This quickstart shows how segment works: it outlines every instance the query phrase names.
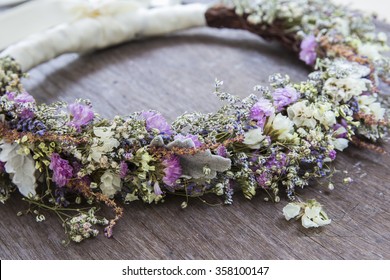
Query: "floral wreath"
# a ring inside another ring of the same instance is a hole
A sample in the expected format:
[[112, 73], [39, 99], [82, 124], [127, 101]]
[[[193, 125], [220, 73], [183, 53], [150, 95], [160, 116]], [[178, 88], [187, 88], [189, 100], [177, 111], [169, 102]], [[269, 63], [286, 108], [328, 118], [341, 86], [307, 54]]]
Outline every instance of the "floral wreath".
[[[278, 202], [285, 193], [292, 202], [282, 209], [286, 219], [301, 219], [302, 225], [307, 228], [329, 224], [330, 220], [315, 199], [302, 202], [296, 197], [295, 190], [308, 185], [311, 179], [327, 176], [332, 173], [331, 162], [335, 160], [338, 152], [343, 150], [351, 143], [383, 153], [378, 141], [386, 135], [389, 124], [378, 88], [379, 80], [389, 82], [390, 60], [380, 54], [387, 48], [385, 34], [376, 32], [371, 18], [323, 0], [276, 0], [252, 4], [248, 1], [232, 1], [228, 4], [211, 7], [198, 4], [138, 10], [120, 18], [135, 18], [140, 12], [144, 18], [151, 12], [155, 22], [162, 24], [164, 16], [180, 19], [171, 21], [172, 28], [157, 32], [157, 25], [149, 24], [142, 35], [146, 36], [167, 33], [178, 29], [201, 25], [248, 30], [266, 39], [276, 39], [293, 51], [299, 54], [299, 58], [314, 69], [306, 81], [294, 83], [288, 77], [277, 74], [270, 76], [270, 86], [255, 86], [257, 93], [242, 99], [222, 91], [222, 82], [216, 81], [215, 94], [225, 103], [216, 113], [192, 113], [181, 115], [171, 125], [156, 111], [137, 112], [124, 117], [118, 116], [112, 120], [104, 119], [94, 112], [89, 101], [80, 99], [72, 103], [37, 104], [32, 96], [25, 91], [21, 83], [23, 71], [64, 52], [99, 48], [132, 39], [129, 32], [120, 39], [114, 38], [85, 47], [58, 47], [49, 51], [36, 48], [49, 40], [52, 47], [57, 43], [55, 36], [73, 31], [80, 22], [102, 22], [120, 17], [98, 13], [85, 17], [81, 20], [50, 29], [9, 47], [1, 54], [0, 65], [0, 199], [3, 203], [15, 189], [19, 190], [37, 221], [45, 220], [44, 211], [56, 211], [70, 239], [77, 242], [99, 234], [94, 225], [105, 225], [105, 236], [111, 237], [113, 228], [124, 211], [116, 202], [129, 203], [138, 199], [148, 204], [161, 202], [168, 193], [187, 197], [182, 207], [187, 207], [188, 198], [212, 193], [222, 197], [225, 204], [232, 204], [234, 192], [241, 191], [249, 200], [258, 192], [267, 192], [270, 201]], [[95, 214], [100, 202], [114, 209], [114, 217], [110, 221]], [[87, 208], [80, 209], [79, 203], [86, 203]], [[102, 23], [97, 29], [107, 31]]]

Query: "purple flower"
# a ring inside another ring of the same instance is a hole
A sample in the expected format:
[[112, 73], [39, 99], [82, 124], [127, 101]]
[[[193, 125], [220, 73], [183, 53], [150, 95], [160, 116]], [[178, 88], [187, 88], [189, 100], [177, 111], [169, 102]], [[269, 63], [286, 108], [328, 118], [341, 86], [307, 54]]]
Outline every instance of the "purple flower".
[[0, 174], [5, 173], [5, 163], [0, 161]]
[[219, 156], [227, 158], [228, 156], [228, 152], [225, 146], [222, 145], [218, 146], [218, 147], [216, 151], [217, 155], [219, 155]]
[[163, 182], [168, 186], [172, 187], [177, 184], [176, 183], [176, 182], [182, 174], [182, 169], [180, 165], [180, 160], [178, 156], [174, 155], [173, 155], [163, 160], [162, 164], [165, 166], [164, 171], [165, 175], [163, 178]]
[[331, 150], [328, 155], [329, 155], [329, 157], [332, 161], [336, 159], [337, 152], [335, 150]]
[[278, 159], [276, 158], [275, 154], [272, 154], [268, 159], [265, 165], [266, 167], [270, 169], [273, 167], [275, 167], [277, 171], [280, 171], [287, 163], [287, 158], [286, 154], [282, 153], [280, 153]]
[[257, 125], [262, 128], [263, 128], [266, 121], [266, 118], [272, 115], [275, 111], [275, 109], [270, 101], [266, 99], [262, 98], [258, 101], [258, 102], [254, 104], [250, 111], [250, 118], [257, 121]]
[[90, 123], [94, 118], [94, 113], [91, 107], [87, 105], [81, 104], [77, 102], [74, 103], [69, 105], [68, 109], [72, 117], [72, 120], [67, 124], [70, 126], [75, 127], [79, 132], [81, 128], [81, 127]]
[[26, 92], [20, 93], [21, 94], [17, 94], [14, 92], [9, 92], [7, 93], [6, 93], [8, 100], [13, 101], [19, 103], [35, 103], [35, 99], [31, 95]]
[[266, 172], [265, 172], [260, 175], [256, 177], [256, 180], [259, 186], [265, 189], [269, 188], [266, 186], [266, 182], [270, 180], [271, 178], [270, 174]]
[[181, 134], [177, 134], [174, 138], [174, 140], [181, 140], [190, 139], [194, 142], [195, 146], [195, 148], [198, 148], [202, 146], [202, 142], [200, 141], [198, 136], [196, 135], [189, 134], [185, 136]]
[[302, 41], [300, 46], [301, 50], [299, 55], [300, 59], [306, 63], [308, 65], [313, 65], [316, 60], [317, 56], [316, 52], [317, 44], [316, 39], [314, 35], [307, 35]]
[[277, 109], [279, 111], [283, 110], [284, 107], [291, 104], [295, 102], [299, 99], [300, 95], [294, 88], [290, 86], [286, 86], [285, 88], [279, 88], [274, 91], [273, 96], [274, 105]]
[[127, 163], [123, 161], [121, 161], [120, 164], [120, 178], [123, 179], [127, 176], [129, 170], [128, 167]]
[[39, 120], [35, 119], [25, 118], [21, 118], [16, 124], [16, 129], [19, 131], [28, 132], [32, 132], [34, 133], [42, 136], [47, 130], [47, 128], [43, 122]]
[[54, 152], [51, 156], [51, 162], [49, 168], [53, 171], [53, 175], [52, 180], [56, 183], [58, 187], [62, 187], [66, 185], [72, 177], [73, 173], [73, 169], [72, 167], [67, 160], [62, 159], [59, 154], [55, 153]]
[[170, 136], [172, 133], [170, 125], [168, 123], [164, 117], [159, 113], [151, 111], [144, 111], [146, 112], [142, 112], [141, 116], [145, 119], [146, 123], [146, 128], [149, 130], [156, 129], [158, 130], [160, 134], [164, 134]]
[[30, 109], [27, 108], [23, 109], [19, 116], [21, 120], [33, 119], [35, 117], [35, 113]]

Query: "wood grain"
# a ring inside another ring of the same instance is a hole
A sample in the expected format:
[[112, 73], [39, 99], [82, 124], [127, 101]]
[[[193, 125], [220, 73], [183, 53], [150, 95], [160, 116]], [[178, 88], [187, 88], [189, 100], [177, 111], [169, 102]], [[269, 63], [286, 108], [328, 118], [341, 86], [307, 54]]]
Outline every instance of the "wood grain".
[[[297, 222], [287, 222], [280, 213], [287, 200], [277, 204], [263, 202], [264, 194], [260, 194], [250, 201], [237, 194], [233, 205], [210, 207], [198, 200], [191, 200], [188, 208], [183, 210], [180, 206], [182, 199], [178, 197], [168, 197], [163, 205], [147, 205], [137, 202], [125, 206], [125, 215], [116, 228], [114, 238], [108, 239], [101, 235], [94, 239], [78, 244], [62, 245], [63, 229], [55, 217], [48, 215], [45, 223], [37, 223], [32, 216], [16, 217], [16, 213], [26, 208], [17, 194], [4, 205], [0, 205], [0, 259], [390, 259], [390, 157], [351, 147], [338, 157], [335, 165], [336, 173], [334, 178], [335, 190], [331, 192], [327, 191], [327, 181], [322, 180], [299, 192], [302, 198], [316, 198], [323, 204], [333, 221], [331, 225], [322, 229], [306, 230]], [[30, 72], [30, 79], [25, 81], [26, 88], [41, 102], [52, 102], [56, 100], [72, 101], [78, 97], [88, 98], [92, 100], [97, 111], [106, 117], [147, 109], [158, 109], [170, 120], [187, 111], [209, 112], [216, 109], [220, 104], [212, 94], [215, 77], [225, 81], [225, 90], [241, 96], [251, 93], [254, 85], [267, 83], [268, 75], [275, 72], [288, 73], [294, 81], [304, 80], [309, 70], [290, 52], [283, 49], [276, 43], [268, 43], [244, 31], [218, 30], [200, 28], [164, 37], [138, 41], [83, 56], [66, 55], [38, 67]], [[351, 176], [355, 181], [349, 185], [343, 185], [342, 178]], [[218, 199], [210, 196], [208, 202], [219, 203]], [[382, 24], [381, 29], [389, 33], [390, 27]], [[390, 151], [390, 144], [384, 143], [385, 150]]]

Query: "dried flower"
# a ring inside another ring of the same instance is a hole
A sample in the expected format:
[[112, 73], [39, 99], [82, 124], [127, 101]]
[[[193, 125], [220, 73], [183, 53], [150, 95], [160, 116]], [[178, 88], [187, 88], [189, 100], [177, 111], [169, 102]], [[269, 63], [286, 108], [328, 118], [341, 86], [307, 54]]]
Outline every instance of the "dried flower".
[[323, 210], [321, 205], [315, 200], [309, 200], [305, 203], [295, 202], [290, 203], [283, 208], [283, 213], [287, 221], [293, 218], [301, 219], [302, 224], [305, 228], [309, 228], [322, 226], [330, 224], [331, 222], [327, 215]]
[[81, 104], [77, 102], [70, 104], [68, 107], [69, 112], [71, 116], [71, 121], [68, 122], [68, 125], [76, 128], [77, 131], [80, 131], [81, 127], [90, 123], [94, 118], [94, 113], [91, 107], [88, 105]]
[[121, 161], [120, 164], [120, 178], [123, 179], [127, 176], [129, 170], [128, 167], [127, 163], [125, 161]]
[[174, 187], [176, 185], [176, 181], [179, 179], [182, 174], [182, 170], [180, 164], [180, 160], [178, 156], [172, 155], [163, 160], [163, 165], [165, 166], [164, 171], [165, 174], [163, 178], [163, 182], [168, 186], [170, 187]]
[[301, 206], [299, 204], [295, 203], [288, 203], [283, 209], [283, 213], [287, 221], [288, 220], [289, 220], [296, 217], [300, 214], [301, 210]]
[[303, 39], [300, 46], [301, 50], [299, 54], [300, 59], [306, 63], [308, 65], [313, 65], [316, 60], [317, 56], [316, 50], [317, 46], [317, 44], [316, 39], [314, 35], [310, 34]]
[[306, 228], [317, 227], [327, 225], [331, 223], [331, 221], [328, 217], [326, 213], [322, 210], [322, 206], [318, 204], [313, 204], [315, 205], [309, 205], [305, 207], [304, 215], [302, 217], [302, 225]]
[[149, 130], [153, 129], [158, 130], [158, 134], [164, 134], [169, 136], [173, 133], [170, 126], [164, 117], [159, 113], [152, 111], [144, 111], [146, 112], [142, 112], [141, 116], [145, 119], [146, 123], [146, 128]]
[[61, 158], [59, 154], [55, 153], [54, 152], [51, 156], [50, 160], [50, 164], [49, 168], [53, 171], [53, 175], [52, 179], [54, 183], [55, 182], [58, 187], [63, 187], [68, 184], [69, 180], [72, 178], [73, 174], [73, 168], [69, 163], [67, 160]]
[[273, 96], [274, 105], [277, 109], [279, 111], [283, 110], [286, 106], [291, 104], [295, 102], [299, 99], [300, 95], [294, 88], [290, 86], [286, 86], [285, 88], [279, 88], [275, 90], [272, 96]]
[[30, 93], [25, 92], [18, 94], [14, 92], [9, 92], [6, 94], [8, 99], [17, 103], [35, 103], [35, 101], [34, 97], [29, 94]]
[[273, 107], [271, 102], [267, 99], [261, 98], [258, 102], [254, 104], [250, 111], [250, 118], [257, 121], [257, 125], [262, 128], [263, 128], [266, 121], [266, 118], [270, 116], [275, 113], [275, 108]]
[[106, 170], [104, 174], [101, 176], [100, 181], [101, 181], [100, 188], [103, 194], [108, 196], [109, 197], [113, 197], [117, 192], [121, 190], [122, 184], [120, 177], [120, 176], [114, 173], [110, 170]]

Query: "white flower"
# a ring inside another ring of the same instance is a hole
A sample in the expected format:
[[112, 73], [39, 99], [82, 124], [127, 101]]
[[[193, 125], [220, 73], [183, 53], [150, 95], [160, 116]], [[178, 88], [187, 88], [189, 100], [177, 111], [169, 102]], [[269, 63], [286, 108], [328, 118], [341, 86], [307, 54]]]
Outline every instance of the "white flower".
[[365, 56], [374, 61], [381, 58], [382, 56], [380, 53], [388, 50], [388, 47], [384, 45], [377, 44], [371, 43], [363, 43], [358, 45], [358, 53], [363, 56]]
[[314, 117], [316, 113], [316, 109], [314, 105], [306, 100], [307, 101], [301, 101], [294, 104], [288, 107], [287, 112], [289, 117], [294, 123], [297, 127], [302, 127], [315, 128], [315, 127], [317, 123]]
[[304, 215], [302, 217], [302, 225], [306, 228], [317, 227], [326, 225], [331, 223], [331, 221], [326, 214], [322, 209], [321, 205], [317, 203], [315, 203], [312, 205], [310, 205], [311, 203], [305, 207]]
[[339, 138], [332, 140], [332, 144], [336, 150], [343, 151], [344, 149], [348, 147], [349, 143], [349, 141], [347, 139], [343, 138]]
[[364, 95], [358, 97], [358, 101], [360, 109], [363, 113], [373, 115], [376, 119], [377, 120], [381, 120], [384, 118], [386, 110], [383, 108], [379, 102], [374, 102], [378, 100], [373, 96]]
[[102, 155], [108, 153], [112, 152], [114, 148], [118, 147], [120, 144], [118, 140], [114, 138], [115, 131], [114, 133], [114, 130], [113, 132], [111, 127], [95, 127], [94, 129], [94, 133], [96, 137], [94, 140], [94, 144], [91, 147], [91, 157], [94, 161], [99, 162]]
[[35, 190], [37, 185], [35, 175], [35, 163], [31, 155], [32, 154], [26, 154], [18, 151], [20, 150], [20, 146], [15, 143], [12, 144], [1, 141], [0, 144], [0, 161], [5, 162], [5, 171], [12, 176], [12, 182], [16, 185], [21, 194], [27, 197], [29, 194], [33, 195], [37, 194]]
[[364, 79], [360, 79], [348, 77], [348, 78], [339, 79], [335, 78], [329, 78], [325, 83], [323, 89], [335, 102], [341, 102], [341, 101], [345, 102], [349, 101], [352, 97], [361, 95], [364, 90], [365, 92], [368, 88], [366, 86], [371, 84], [371, 81]]
[[383, 120], [385, 115], [386, 110], [383, 108], [379, 102], [375, 102], [369, 105], [369, 109], [376, 119], [377, 120]]
[[266, 128], [268, 131], [271, 127], [271, 133], [277, 136], [277, 139], [282, 140], [292, 140], [294, 136], [292, 133], [293, 133], [294, 127], [294, 123], [287, 117], [279, 113], [279, 114], [271, 116], [268, 122], [267, 123]]
[[317, 103], [316, 105], [316, 109], [314, 112], [314, 116], [316, 120], [317, 120], [323, 125], [328, 128], [331, 127], [336, 124], [336, 116], [334, 112], [330, 103]]
[[253, 149], [259, 149], [261, 145], [261, 142], [266, 138], [264, 137], [262, 129], [258, 128], [249, 131], [244, 134], [244, 141], [243, 143]]
[[301, 209], [301, 205], [298, 203], [294, 203], [294, 202], [286, 205], [283, 209], [283, 213], [287, 221], [288, 220], [289, 220], [296, 217], [300, 214]]
[[116, 174], [109, 170], [107, 170], [101, 177], [100, 181], [101, 179], [100, 190], [101, 188], [103, 194], [112, 197], [119, 191], [121, 190], [121, 181], [120, 176]]

